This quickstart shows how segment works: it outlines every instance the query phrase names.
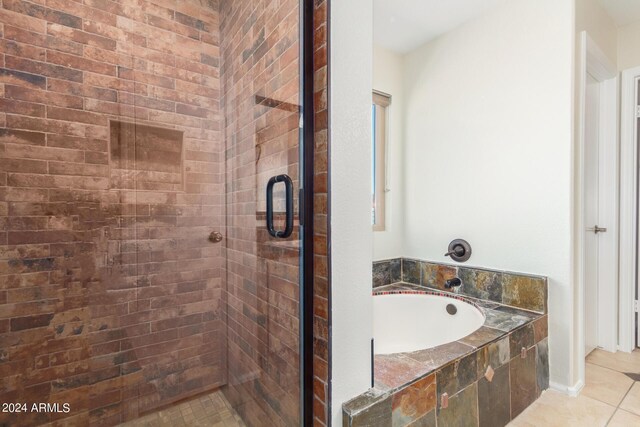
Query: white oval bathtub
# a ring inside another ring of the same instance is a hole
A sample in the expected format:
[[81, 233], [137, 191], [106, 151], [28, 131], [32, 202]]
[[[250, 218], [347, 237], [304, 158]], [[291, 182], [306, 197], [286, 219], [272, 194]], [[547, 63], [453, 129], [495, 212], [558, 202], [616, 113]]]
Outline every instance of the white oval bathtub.
[[[374, 296], [373, 300], [374, 336], [374, 354], [387, 354], [414, 351], [434, 347], [463, 338], [478, 329], [484, 324], [485, 316], [478, 308], [473, 305], [457, 299], [443, 296], [427, 294], [383, 294]], [[452, 315], [447, 312], [447, 307], [451, 303], [457, 310], [456, 314]]]

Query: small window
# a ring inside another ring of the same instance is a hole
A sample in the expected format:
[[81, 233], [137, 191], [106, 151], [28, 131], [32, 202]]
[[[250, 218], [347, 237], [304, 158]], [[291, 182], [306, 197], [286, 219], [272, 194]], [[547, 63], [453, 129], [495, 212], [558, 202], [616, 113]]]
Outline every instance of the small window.
[[377, 91], [373, 91], [372, 114], [372, 217], [373, 231], [385, 231], [385, 203], [386, 181], [386, 156], [388, 108], [391, 102], [391, 96]]

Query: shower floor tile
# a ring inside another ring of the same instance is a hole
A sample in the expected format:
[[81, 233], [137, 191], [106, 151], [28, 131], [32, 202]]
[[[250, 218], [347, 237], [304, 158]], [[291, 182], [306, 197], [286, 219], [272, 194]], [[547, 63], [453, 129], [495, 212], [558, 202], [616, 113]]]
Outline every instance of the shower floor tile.
[[231, 427], [245, 427], [244, 423], [224, 396], [221, 391], [216, 391], [209, 394], [201, 396], [195, 398], [156, 412], [145, 415], [137, 419], [129, 421], [120, 425], [122, 427], [177, 427], [186, 426]]

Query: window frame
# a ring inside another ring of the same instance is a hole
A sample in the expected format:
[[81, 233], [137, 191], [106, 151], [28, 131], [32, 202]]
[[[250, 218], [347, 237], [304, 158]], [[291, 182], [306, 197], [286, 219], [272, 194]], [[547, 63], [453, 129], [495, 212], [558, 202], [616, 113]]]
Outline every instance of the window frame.
[[372, 95], [372, 163], [372, 180], [373, 184], [372, 195], [372, 225], [373, 231], [385, 231], [386, 227], [386, 193], [387, 189], [386, 176], [387, 163], [386, 160], [388, 140], [388, 110], [391, 103], [391, 95], [377, 90], [373, 90]]

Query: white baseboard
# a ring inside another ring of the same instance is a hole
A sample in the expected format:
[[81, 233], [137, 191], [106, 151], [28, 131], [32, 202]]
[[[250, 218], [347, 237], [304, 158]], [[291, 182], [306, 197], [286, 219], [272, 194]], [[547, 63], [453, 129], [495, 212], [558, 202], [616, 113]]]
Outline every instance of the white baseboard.
[[568, 386], [561, 384], [553, 382], [550, 383], [550, 388], [554, 390], [573, 397], [577, 397], [581, 391], [585, 384], [581, 381], [579, 381], [572, 386]]
[[619, 344], [618, 347], [618, 351], [626, 353], [630, 353], [636, 348], [632, 346], [632, 347], [625, 346], [621, 344]]

